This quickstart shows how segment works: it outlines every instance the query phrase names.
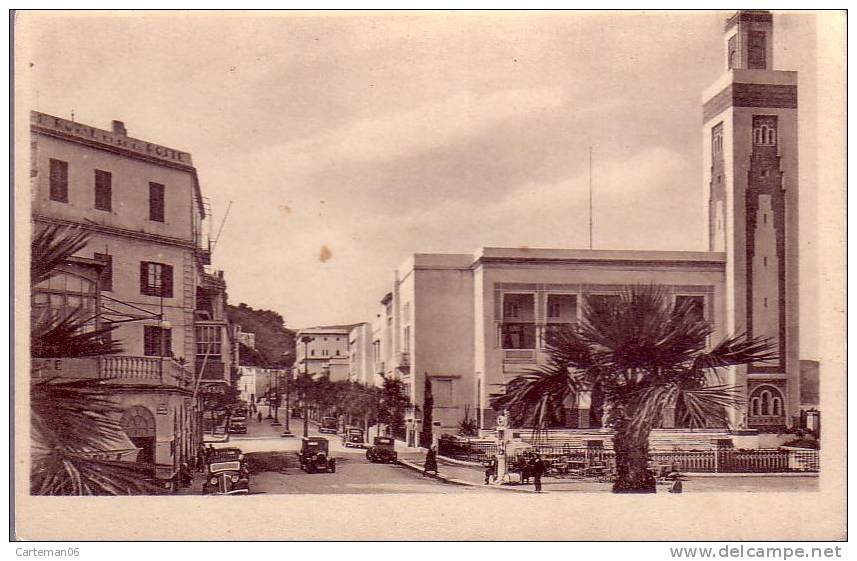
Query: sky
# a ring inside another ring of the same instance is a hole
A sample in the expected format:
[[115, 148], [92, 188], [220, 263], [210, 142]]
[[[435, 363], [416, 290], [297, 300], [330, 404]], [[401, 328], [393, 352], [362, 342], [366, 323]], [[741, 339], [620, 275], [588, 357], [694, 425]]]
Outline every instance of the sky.
[[[466, 253], [482, 246], [576, 248], [588, 247], [589, 146], [592, 150], [594, 247], [598, 249], [706, 250], [701, 118], [701, 93], [724, 71], [723, 25], [727, 12], [498, 12], [138, 13], [42, 13], [18, 16], [16, 58], [37, 110], [108, 130], [112, 119], [124, 121], [129, 135], [190, 152], [213, 211], [214, 233], [230, 208], [213, 256], [214, 267], [225, 270], [230, 301], [280, 312], [289, 327], [369, 321], [392, 282], [393, 272], [410, 254], [428, 252]], [[813, 243], [818, 225], [813, 186], [816, 173], [816, 26], [813, 14], [774, 15], [774, 64], [776, 69], [800, 71], [800, 106], [801, 356], [817, 357], [817, 253]]]

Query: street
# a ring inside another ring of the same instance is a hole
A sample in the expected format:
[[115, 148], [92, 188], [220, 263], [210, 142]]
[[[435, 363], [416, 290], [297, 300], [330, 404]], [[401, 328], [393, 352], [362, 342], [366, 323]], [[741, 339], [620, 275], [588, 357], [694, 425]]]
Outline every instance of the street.
[[[283, 427], [271, 426], [271, 421], [266, 419], [267, 407], [260, 407], [264, 417], [259, 423], [254, 415], [247, 419], [247, 435], [231, 435], [229, 442], [215, 445], [215, 447], [238, 447], [243, 451], [251, 474], [250, 485], [252, 494], [362, 494], [385, 493], [479, 493], [492, 492], [478, 488], [448, 484], [429, 478], [402, 466], [391, 464], [373, 464], [365, 458], [365, 449], [347, 448], [342, 445], [340, 435], [320, 435], [313, 423], [309, 425], [309, 436], [322, 436], [330, 440], [330, 456], [336, 459], [336, 473], [305, 473], [300, 469], [297, 456], [300, 447], [303, 428], [302, 419], [292, 419], [290, 429], [295, 436], [291, 438], [282, 438]], [[191, 488], [183, 490], [182, 494], [201, 494], [202, 474], [196, 473], [194, 477], [194, 484]], [[284, 420], [284, 410], [280, 410], [280, 420]]]

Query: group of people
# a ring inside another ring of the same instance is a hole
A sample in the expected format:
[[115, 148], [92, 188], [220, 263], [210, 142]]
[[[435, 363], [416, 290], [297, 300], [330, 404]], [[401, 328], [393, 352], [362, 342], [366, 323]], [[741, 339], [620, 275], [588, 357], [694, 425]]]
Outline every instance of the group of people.
[[512, 470], [521, 473], [521, 484], [528, 484], [532, 477], [534, 486], [536, 492], [541, 492], [542, 488], [542, 477], [547, 470], [547, 465], [538, 452], [529, 450], [524, 452], [515, 458], [512, 465]]
[[[513, 459], [510, 471], [520, 472], [521, 476], [521, 484], [527, 484], [532, 477], [536, 492], [541, 492], [542, 488], [542, 477], [547, 470], [547, 464], [537, 452], [527, 451]], [[485, 468], [484, 475], [484, 484], [487, 485], [491, 482], [496, 482], [498, 475], [498, 461], [497, 456], [493, 455], [484, 463]]]

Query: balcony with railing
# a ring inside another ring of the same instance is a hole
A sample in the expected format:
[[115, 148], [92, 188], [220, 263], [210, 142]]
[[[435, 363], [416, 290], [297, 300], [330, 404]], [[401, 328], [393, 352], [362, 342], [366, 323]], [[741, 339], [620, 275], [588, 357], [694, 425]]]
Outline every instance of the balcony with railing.
[[410, 352], [399, 352], [399, 358], [397, 367], [400, 372], [405, 373], [409, 373], [411, 364], [410, 361]]
[[99, 357], [83, 358], [62, 358], [34, 359], [32, 367], [33, 376], [39, 378], [100, 379], [112, 384], [134, 386], [164, 386], [185, 389], [193, 388], [194, 378], [188, 367], [170, 358], [160, 357], [119, 355], [108, 355]]

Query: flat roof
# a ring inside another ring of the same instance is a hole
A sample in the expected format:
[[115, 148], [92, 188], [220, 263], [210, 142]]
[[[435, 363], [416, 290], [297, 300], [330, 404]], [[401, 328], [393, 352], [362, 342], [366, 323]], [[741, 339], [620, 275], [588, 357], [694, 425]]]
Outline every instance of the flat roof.
[[568, 261], [581, 261], [626, 262], [631, 261], [650, 262], [725, 263], [727, 258], [725, 252], [689, 251], [618, 250], [563, 249], [531, 248], [527, 247], [509, 248], [484, 247], [478, 250], [473, 256], [473, 262], [484, 261], [543, 261], [547, 260]]

